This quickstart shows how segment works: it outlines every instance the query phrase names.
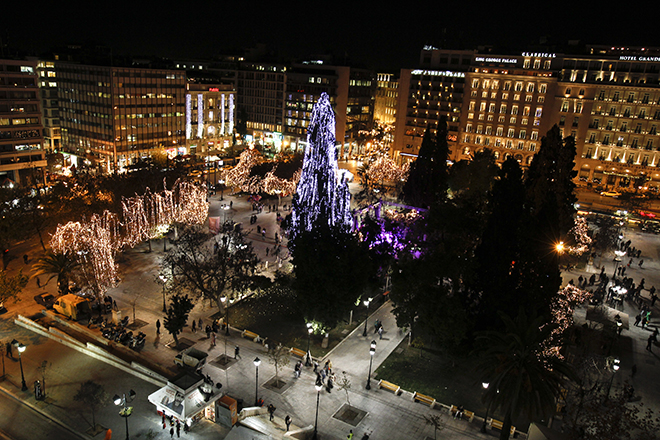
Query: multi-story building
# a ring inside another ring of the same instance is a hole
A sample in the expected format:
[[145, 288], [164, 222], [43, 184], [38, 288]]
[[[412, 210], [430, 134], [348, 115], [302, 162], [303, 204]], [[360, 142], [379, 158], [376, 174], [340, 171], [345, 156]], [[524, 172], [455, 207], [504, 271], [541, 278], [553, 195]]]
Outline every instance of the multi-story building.
[[44, 149], [52, 152], [61, 150], [61, 133], [59, 115], [59, 104], [56, 73], [55, 70], [54, 62], [50, 61], [39, 61], [37, 64], [37, 73], [38, 71], [42, 114], [42, 121], [44, 128]]
[[460, 147], [452, 150], [451, 159], [455, 161], [470, 158], [473, 153], [486, 147], [493, 151], [498, 161], [504, 161], [507, 157], [512, 156], [525, 166], [529, 165], [540, 144], [540, 139], [550, 128], [554, 121], [553, 113], [554, 99], [557, 83], [555, 63], [556, 56], [552, 54], [538, 53], [525, 53], [516, 56], [483, 54], [475, 53], [469, 71], [466, 75], [466, 83], [461, 112], [458, 143]]
[[427, 46], [422, 50], [420, 58], [420, 69], [402, 69], [400, 74], [394, 143], [392, 154], [394, 160], [400, 163], [413, 160], [417, 157], [424, 132], [429, 128], [434, 136], [441, 117], [446, 120], [448, 128], [448, 139], [450, 151], [456, 151], [458, 132], [464, 93], [465, 79], [475, 51], [441, 50]]
[[660, 186], [660, 137], [657, 130], [660, 125], [660, 49], [655, 48], [589, 46], [585, 56], [563, 56], [559, 72], [559, 88], [556, 99], [557, 105], [556, 121], [564, 130], [564, 135], [573, 134], [576, 138], [577, 152], [576, 165], [579, 179], [594, 184], [627, 188], [649, 187], [657, 191]]
[[237, 119], [245, 121], [247, 132], [255, 142], [267, 148], [278, 150], [281, 146], [282, 141], [284, 105], [284, 96], [286, 84], [286, 66], [277, 64], [242, 62], [238, 65], [236, 73], [237, 107]]
[[30, 61], [8, 60], [0, 60], [0, 185], [7, 186], [16, 183], [20, 185], [38, 185], [44, 183], [46, 162], [43, 148], [44, 138], [38, 86], [37, 63]]
[[224, 154], [228, 148], [232, 145], [236, 114], [235, 109], [235, 91], [232, 85], [187, 83], [186, 106], [186, 146], [189, 153], [204, 156], [211, 154]]
[[163, 148], [185, 154], [185, 114], [186, 74], [181, 71], [164, 69], [96, 66], [55, 61], [55, 70], [59, 95], [60, 117], [63, 149], [83, 155], [94, 161], [101, 170], [107, 172], [118, 170], [142, 158], [149, 157], [154, 148]]
[[353, 141], [360, 136], [359, 132], [371, 130], [373, 122], [374, 94], [376, 86], [375, 75], [371, 71], [343, 66], [332, 66], [318, 63], [294, 64], [287, 72], [285, 108], [284, 143], [294, 150], [302, 149], [306, 142], [306, 129], [309, 123], [313, 106], [322, 93], [327, 93], [336, 115], [335, 128], [336, 141], [340, 146], [340, 157], [356, 155], [363, 146]]
[[399, 82], [395, 75], [387, 73], [377, 73], [377, 86], [374, 103], [374, 121], [384, 125], [393, 125], [396, 120], [396, 111], [398, 96], [398, 86]]

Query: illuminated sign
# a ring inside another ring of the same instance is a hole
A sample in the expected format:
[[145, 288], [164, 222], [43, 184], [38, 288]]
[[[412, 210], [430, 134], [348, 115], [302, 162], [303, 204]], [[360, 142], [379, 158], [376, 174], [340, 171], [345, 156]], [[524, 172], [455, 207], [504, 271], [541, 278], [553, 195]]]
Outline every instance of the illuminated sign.
[[442, 71], [420, 70], [414, 70], [410, 73], [413, 75], [423, 75], [436, 76], [459, 77], [465, 77], [465, 73], [463, 72]]
[[449, 134], [447, 137], [448, 141], [455, 142], [458, 140], [457, 135], [453, 134]]
[[490, 57], [483, 57], [477, 56], [476, 58], [475, 56], [475, 61], [480, 62], [485, 62], [504, 63], [516, 63], [519, 61], [516, 59], [512, 58]]
[[210, 89], [209, 87], [209, 92], [219, 92], [219, 88], [217, 88], [211, 87]]
[[527, 57], [534, 57], [551, 58], [555, 58], [556, 56], [556, 54], [552, 53], [536, 53], [524, 52], [523, 51], [522, 56]]
[[620, 55], [619, 60], [624, 61], [636, 61], [655, 62], [660, 62], [660, 57], [647, 57], [627, 56], [621, 56]]

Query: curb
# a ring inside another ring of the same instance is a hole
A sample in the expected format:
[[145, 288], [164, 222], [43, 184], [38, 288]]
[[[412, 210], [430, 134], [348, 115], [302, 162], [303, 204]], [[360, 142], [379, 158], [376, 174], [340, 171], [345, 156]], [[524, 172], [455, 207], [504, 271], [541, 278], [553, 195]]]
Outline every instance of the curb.
[[21, 399], [17, 396], [5, 389], [4, 387], [0, 386], [0, 392], [12, 399], [32, 410], [34, 412], [46, 418], [59, 426], [64, 429], [70, 432], [79, 438], [85, 440], [89, 440], [89, 436], [85, 435], [65, 424], [58, 419], [52, 416], [46, 412], [36, 407], [31, 403]]

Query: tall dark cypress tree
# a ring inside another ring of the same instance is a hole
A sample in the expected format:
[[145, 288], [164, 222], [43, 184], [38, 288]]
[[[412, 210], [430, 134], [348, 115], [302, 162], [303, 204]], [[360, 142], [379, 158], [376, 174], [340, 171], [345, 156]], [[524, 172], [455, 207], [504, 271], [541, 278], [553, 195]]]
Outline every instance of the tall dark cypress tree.
[[408, 204], [423, 208], [428, 208], [436, 202], [445, 200], [447, 192], [447, 160], [448, 156], [447, 129], [446, 119], [439, 120], [436, 138], [432, 138], [431, 127], [427, 126], [417, 158], [411, 167], [409, 176], [403, 189], [403, 199]]
[[537, 311], [544, 314], [548, 312], [550, 300], [560, 287], [561, 279], [558, 266], [558, 255], [555, 250], [556, 244], [564, 238], [574, 223], [575, 206], [574, 183], [575, 172], [574, 170], [575, 146], [573, 137], [562, 139], [559, 128], [555, 125], [542, 140], [540, 149], [529, 168], [525, 182], [526, 198], [521, 244], [520, 287], [537, 306]]
[[519, 265], [519, 247], [525, 192], [521, 166], [512, 156], [503, 163], [499, 173], [499, 179], [494, 183], [490, 198], [491, 213], [480, 243], [475, 251], [476, 262], [475, 279], [473, 289], [478, 295], [475, 302], [479, 303], [477, 325], [478, 329], [491, 329], [499, 325], [499, 319], [493, 310], [501, 310], [511, 316], [515, 316], [520, 305], [518, 286], [517, 265]]

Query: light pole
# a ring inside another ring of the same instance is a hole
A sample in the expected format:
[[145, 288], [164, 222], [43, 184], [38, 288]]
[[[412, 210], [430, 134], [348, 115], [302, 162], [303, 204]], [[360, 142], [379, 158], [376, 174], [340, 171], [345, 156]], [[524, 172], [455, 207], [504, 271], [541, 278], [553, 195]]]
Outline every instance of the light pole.
[[609, 399], [609, 395], [615, 374], [617, 373], [620, 367], [620, 359], [616, 358], [615, 358], [611, 367], [612, 369], [612, 375], [608, 385], [606, 396], [606, 400]]
[[28, 390], [25, 379], [23, 370], [22, 361], [22, 352], [26, 350], [26, 346], [15, 339], [11, 342], [12, 345], [16, 347], [19, 354], [19, 361], [21, 373], [22, 383], [21, 391], [26, 391]]
[[371, 375], [371, 371], [373, 359], [375, 352], [376, 346], [376, 342], [377, 341], [373, 340], [370, 345], [370, 351], [369, 349], [370, 357], [370, 361], [368, 378], [366, 386], [366, 389], [369, 390], [371, 389], [370, 381]]
[[126, 393], [122, 393], [122, 397], [116, 394], [113, 398], [114, 404], [118, 406], [124, 407], [120, 410], [119, 415], [125, 419], [126, 427], [126, 440], [129, 440], [128, 419], [132, 413], [133, 407], [128, 407], [127, 404], [132, 401], [133, 401], [136, 396], [136, 392], [131, 389], [127, 398]]
[[305, 365], [308, 367], [312, 365], [310, 355], [310, 345], [311, 335], [313, 332], [313, 325], [310, 321], [305, 325], [307, 326], [308, 336], [308, 340], [307, 353]]
[[161, 275], [159, 275], [159, 280], [160, 278], [163, 288], [162, 287], [163, 306], [163, 312], [165, 313], [167, 312], [166, 308], [165, 291], [167, 279], [165, 276]]
[[367, 335], [367, 323], [369, 315], [368, 313], [369, 309], [370, 302], [372, 301], [372, 298], [368, 298], [368, 299], [363, 301], [363, 302], [367, 309], [367, 313], [365, 319], [365, 323], [363, 332], [363, 336], [366, 337]]
[[261, 360], [257, 357], [256, 357], [253, 362], [256, 368], [255, 392], [255, 406], [258, 406], [259, 402], [258, 397], [258, 369], [261, 362]]
[[561, 256], [564, 250], [565, 246], [563, 241], [561, 241], [555, 245], [555, 248], [558, 254], [558, 265], [560, 272], [561, 270]]
[[[491, 402], [489, 400], [486, 413], [481, 429], [482, 434], [487, 432], [486, 430], [488, 415], [490, 408], [490, 406]], [[489, 383], [485, 382], [482, 382], [482, 386], [485, 390], [484, 393], [486, 393], [489, 386]]]
[[221, 301], [223, 304], [225, 308], [225, 332], [226, 336], [230, 335], [229, 327], [229, 323], [228, 319], [229, 315], [229, 307], [232, 302], [233, 302], [233, 298], [228, 300], [228, 298], [224, 296], [222, 298], [221, 296]]
[[315, 387], [317, 394], [316, 412], [314, 429], [313, 440], [317, 440], [317, 436], [318, 418], [319, 405], [320, 397], [320, 391], [322, 390], [323, 386], [321, 379], [318, 375], [317, 377]]
[[615, 253], [616, 256], [614, 262], [615, 260], [615, 265], [613, 275], [613, 277], [616, 277], [618, 265], [622, 261], [622, 257], [626, 255], [626, 251], [616, 250]]

